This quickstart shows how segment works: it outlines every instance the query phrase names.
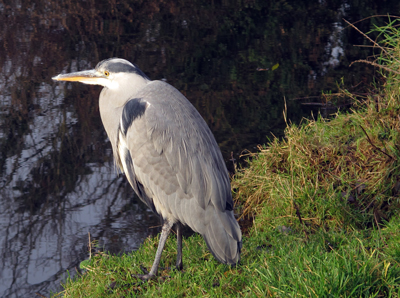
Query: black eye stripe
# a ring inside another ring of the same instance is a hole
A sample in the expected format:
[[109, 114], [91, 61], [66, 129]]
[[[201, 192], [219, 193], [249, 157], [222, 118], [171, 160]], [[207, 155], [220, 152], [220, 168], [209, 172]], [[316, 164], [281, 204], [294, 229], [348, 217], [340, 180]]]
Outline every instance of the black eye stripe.
[[111, 59], [104, 60], [98, 63], [96, 67], [97, 70], [102, 70], [104, 74], [107, 70], [110, 73], [117, 73], [121, 72], [128, 73], [134, 73], [147, 79], [149, 79], [137, 66], [129, 63], [119, 62], [117, 59], [113, 58], [109, 58]]

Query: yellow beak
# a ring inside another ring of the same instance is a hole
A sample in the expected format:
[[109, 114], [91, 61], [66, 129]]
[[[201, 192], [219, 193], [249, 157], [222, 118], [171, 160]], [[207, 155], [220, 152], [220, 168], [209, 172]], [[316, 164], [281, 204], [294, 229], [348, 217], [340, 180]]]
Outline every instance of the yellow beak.
[[76, 72], [65, 74], [60, 74], [52, 78], [53, 80], [60, 81], [64, 81], [81, 82], [87, 84], [97, 84], [102, 85], [101, 81], [104, 80], [105, 76], [100, 72], [99, 72], [94, 69], [92, 70], [88, 70]]

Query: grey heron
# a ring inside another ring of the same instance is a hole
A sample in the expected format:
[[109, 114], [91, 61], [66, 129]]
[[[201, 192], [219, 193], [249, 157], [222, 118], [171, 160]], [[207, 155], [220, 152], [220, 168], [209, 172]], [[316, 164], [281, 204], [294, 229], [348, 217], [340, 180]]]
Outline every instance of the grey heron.
[[233, 203], [228, 172], [220, 150], [211, 131], [202, 117], [185, 96], [172, 86], [165, 82], [157, 80], [151, 80], [135, 65], [126, 60], [118, 58], [112, 58], [100, 61], [94, 69], [58, 75], [52, 80], [63, 81], [72, 81], [103, 86], [99, 100], [99, 104], [101, 119], [112, 146], [115, 163], [126, 176], [133, 189], [142, 201], [162, 218], [163, 224], [157, 252], [150, 272], [139, 277], [149, 279], [156, 275], [166, 240], [174, 224], [177, 226], [177, 255], [176, 266], [180, 271], [183, 267], [182, 260], [182, 224], [188, 226], [198, 233], [202, 235], [209, 249], [216, 259], [225, 264], [235, 265], [239, 262], [242, 243], [241, 231], [233, 212]]

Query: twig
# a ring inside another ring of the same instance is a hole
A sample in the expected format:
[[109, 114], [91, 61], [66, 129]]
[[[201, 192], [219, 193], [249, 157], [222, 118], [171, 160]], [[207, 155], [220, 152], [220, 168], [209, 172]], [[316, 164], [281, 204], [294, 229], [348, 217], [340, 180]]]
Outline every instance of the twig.
[[289, 99], [289, 100], [293, 101], [291, 100], [301, 100], [313, 98], [319, 98], [322, 96], [309, 96], [305, 97], [301, 97]]
[[389, 68], [390, 67], [388, 67], [378, 64], [377, 63], [366, 60], [360, 59], [362, 60], [357, 60], [352, 62], [349, 66], [350, 66], [354, 63], [361, 62], [373, 65], [374, 66], [384, 69], [390, 72], [397, 73], [395, 74], [400, 74], [400, 72], [394, 70]]
[[399, 16], [391, 15], [388, 14], [384, 15], [375, 15], [369, 16], [367, 17], [354, 22], [355, 23], [351, 23], [354, 25], [355, 24], [371, 18], [382, 17], [400, 18]]
[[394, 60], [400, 63], [400, 61], [398, 60], [392, 55], [386, 51], [386, 50], [364, 33], [355, 26], [349, 22], [347, 20], [343, 19], [344, 21], [356, 30], [366, 38], [377, 47], [379, 48], [390, 57]]
[[235, 174], [236, 172], [236, 163], [235, 162], [236, 160], [233, 155], [233, 153], [231, 150], [231, 157], [230, 161], [232, 161], [234, 169]]
[[293, 203], [295, 210], [296, 208], [296, 215], [297, 215], [301, 225], [303, 226], [303, 231], [305, 235], [305, 238], [308, 239], [307, 231], [306, 231], [304, 222], [303, 222], [299, 208], [299, 207], [293, 199]]
[[302, 220], [299, 208], [295, 201], [293, 201], [294, 206], [296, 210], [296, 215], [297, 215], [301, 225], [304, 225], [303, 220]]
[[375, 209], [374, 212], [373, 211], [375, 221], [378, 228], [378, 229], [381, 239], [383, 239], [382, 236], [381, 232], [381, 228], [380, 227], [377, 219]]
[[368, 141], [374, 148], [382, 153], [392, 159], [396, 159], [390, 155], [379, 148], [375, 145], [373, 143], [369, 136], [363, 127], [360, 124], [360, 127], [363, 131], [367, 137]]

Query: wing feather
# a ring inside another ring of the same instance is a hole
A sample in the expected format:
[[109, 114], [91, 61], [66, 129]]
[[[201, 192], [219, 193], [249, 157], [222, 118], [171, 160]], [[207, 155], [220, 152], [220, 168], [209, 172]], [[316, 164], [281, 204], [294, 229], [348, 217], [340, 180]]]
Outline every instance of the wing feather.
[[[161, 81], [154, 81], [134, 96], [144, 102], [148, 103], [142, 117], [135, 118], [127, 132], [126, 138], [135, 168], [139, 167], [137, 176], [149, 187], [153, 188], [157, 184], [159, 195], [159, 200], [164, 200], [165, 194], [175, 193], [179, 189], [181, 194], [187, 194], [181, 197], [168, 198], [177, 202], [160, 202], [164, 204], [174, 204], [174, 208], [165, 208], [184, 212], [175, 206], [182, 199], [194, 199], [203, 210], [211, 203], [221, 211], [226, 209], [227, 203], [233, 205], [232, 201], [228, 174], [216, 141], [204, 120], [197, 111], [180, 92], [173, 87]], [[148, 175], [152, 178], [146, 177], [139, 177], [139, 175]], [[178, 214], [181, 218], [186, 216], [183, 214]]]

